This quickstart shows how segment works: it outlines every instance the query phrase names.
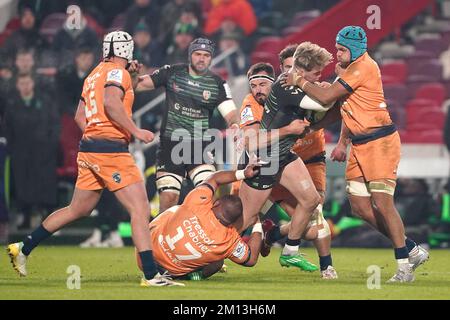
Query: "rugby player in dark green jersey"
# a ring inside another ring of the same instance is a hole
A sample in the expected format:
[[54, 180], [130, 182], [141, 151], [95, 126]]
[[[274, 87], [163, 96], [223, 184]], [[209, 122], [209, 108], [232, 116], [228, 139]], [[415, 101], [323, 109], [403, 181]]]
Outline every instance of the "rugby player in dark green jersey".
[[160, 87], [165, 87], [166, 93], [165, 110], [160, 135], [160, 144], [157, 155], [157, 175], [156, 184], [160, 198], [160, 213], [177, 204], [182, 183], [185, 177], [189, 177], [195, 186], [201, 183], [215, 171], [214, 165], [208, 161], [205, 150], [212, 138], [206, 131], [210, 126], [210, 121], [214, 110], [218, 109], [229, 127], [238, 129], [238, 111], [232, 99], [230, 88], [222, 78], [209, 70], [214, 52], [214, 45], [209, 39], [197, 38], [189, 45], [189, 64], [183, 64], [167, 65], [157, 70], [153, 74], [140, 77], [137, 91], [150, 90]]
[[[314, 271], [318, 268], [306, 260], [298, 251], [300, 240], [306, 229], [312, 215], [320, 201], [320, 197], [303, 162], [295, 153], [291, 152], [292, 147], [298, 138], [297, 135], [280, 136], [278, 141], [273, 140], [263, 148], [258, 142], [258, 157], [268, 165], [261, 168], [259, 175], [243, 181], [239, 194], [243, 204], [243, 218], [241, 230], [243, 230], [257, 221], [259, 212], [271, 193], [273, 185], [278, 182], [288, 190], [295, 198], [297, 202], [290, 226], [287, 240], [280, 259], [280, 265], [285, 266], [294, 266], [309, 271]], [[275, 131], [287, 126], [299, 119], [304, 119], [307, 110], [327, 111], [334, 103], [327, 106], [323, 106], [310, 98], [298, 87], [282, 87], [282, 80], [278, 79], [274, 84], [264, 106], [264, 111], [260, 127], [268, 131]], [[325, 49], [315, 46], [321, 67], [325, 67], [331, 60], [332, 56]], [[296, 51], [292, 73], [302, 67]]]

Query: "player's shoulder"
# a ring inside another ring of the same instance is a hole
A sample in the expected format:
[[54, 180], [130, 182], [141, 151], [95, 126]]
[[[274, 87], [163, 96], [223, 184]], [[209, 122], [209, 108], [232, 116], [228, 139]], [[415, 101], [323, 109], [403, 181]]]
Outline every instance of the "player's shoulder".
[[247, 108], [248, 107], [252, 109], [259, 108], [263, 107], [259, 104], [251, 93], [248, 93], [244, 98], [242, 104], [241, 109]]

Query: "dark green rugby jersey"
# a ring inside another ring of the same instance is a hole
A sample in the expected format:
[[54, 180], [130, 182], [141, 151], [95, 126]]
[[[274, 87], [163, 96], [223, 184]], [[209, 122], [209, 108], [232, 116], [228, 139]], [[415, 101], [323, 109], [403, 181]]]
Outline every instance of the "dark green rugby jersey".
[[[210, 122], [214, 109], [218, 107], [222, 102], [232, 99], [231, 92], [227, 83], [219, 76], [209, 71], [205, 75], [199, 76], [193, 76], [189, 74], [189, 64], [177, 64], [173, 65], [167, 65], [155, 71], [151, 76], [155, 87], [165, 87], [166, 91], [165, 112], [163, 116], [161, 131], [161, 137], [170, 138], [175, 129], [184, 129], [188, 131], [190, 136], [196, 139], [201, 139], [204, 131], [210, 127]], [[188, 138], [186, 133], [183, 137]]]
[[[300, 107], [301, 104], [306, 95], [300, 88], [291, 86], [292, 87], [282, 87], [278, 79], [273, 85], [264, 106], [264, 111], [261, 122], [261, 128], [267, 130], [278, 129], [288, 125], [295, 119], [304, 119], [306, 110]], [[291, 152], [291, 148], [298, 138], [297, 134], [279, 139], [278, 143], [274, 143], [268, 147], [268, 156], [271, 158], [277, 158], [281, 159]]]

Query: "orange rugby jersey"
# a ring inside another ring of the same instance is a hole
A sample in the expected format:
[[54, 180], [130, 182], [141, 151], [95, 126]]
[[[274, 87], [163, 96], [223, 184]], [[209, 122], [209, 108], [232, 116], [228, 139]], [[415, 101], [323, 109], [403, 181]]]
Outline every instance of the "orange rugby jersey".
[[372, 131], [376, 128], [388, 125], [392, 123], [384, 97], [380, 70], [376, 62], [366, 53], [348, 66], [338, 81], [348, 90], [350, 94], [343, 103], [341, 110], [342, 117], [346, 126], [347, 126], [351, 133], [355, 135], [368, 133]]
[[132, 107], [134, 99], [134, 93], [131, 78], [129, 72], [121, 66], [112, 62], [101, 62], [89, 75], [84, 82], [82, 94], [82, 99], [85, 103], [86, 127], [83, 135], [83, 139], [88, 138], [117, 139], [124, 139], [129, 141], [132, 135], [112, 122], [108, 117], [105, 111], [104, 104], [104, 97], [105, 87], [110, 86], [117, 86], [125, 93], [122, 100], [127, 115], [131, 118], [132, 114]]
[[158, 264], [175, 276], [186, 274], [214, 262], [227, 258], [239, 264], [244, 264], [248, 259], [251, 251], [233, 226], [226, 227], [218, 221], [212, 210], [214, 200], [212, 191], [207, 185], [200, 185], [188, 194], [182, 205], [170, 208], [150, 223], [150, 227], [152, 235], [152, 245], [153, 255]]
[[292, 148], [293, 152], [295, 152], [304, 162], [316, 156], [325, 152], [325, 141], [324, 128], [319, 130], [311, 133], [307, 135], [302, 139], [298, 139]]
[[252, 94], [248, 94], [244, 99], [242, 105], [240, 109], [240, 128], [256, 123], [260, 123], [262, 118], [264, 107], [258, 103]]

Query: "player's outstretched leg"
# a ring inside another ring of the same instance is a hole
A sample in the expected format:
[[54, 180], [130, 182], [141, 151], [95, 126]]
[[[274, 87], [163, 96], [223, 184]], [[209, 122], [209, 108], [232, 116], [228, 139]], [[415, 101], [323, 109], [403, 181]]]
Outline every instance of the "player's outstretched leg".
[[76, 188], [70, 205], [56, 211], [47, 217], [40, 226], [29, 235], [27, 237], [23, 242], [14, 243], [7, 246], [7, 251], [14, 269], [19, 275], [23, 277], [27, 275], [26, 266], [27, 257], [30, 255], [31, 251], [43, 241], [62, 228], [66, 225], [83, 217], [89, 216], [100, 198], [101, 194], [101, 190], [83, 190]]

